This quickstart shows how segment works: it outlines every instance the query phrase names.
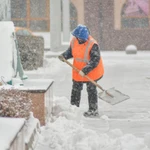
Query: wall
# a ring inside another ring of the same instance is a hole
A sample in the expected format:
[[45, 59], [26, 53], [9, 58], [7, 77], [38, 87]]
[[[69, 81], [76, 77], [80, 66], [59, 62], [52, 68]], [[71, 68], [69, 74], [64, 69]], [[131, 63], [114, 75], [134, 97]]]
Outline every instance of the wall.
[[101, 42], [100, 29], [101, 31], [100, 26], [100, 1], [98, 0], [90, 1], [92, 0], [84, 0], [84, 13], [85, 19], [84, 17], [85, 23], [85, 25], [87, 25], [89, 29], [92, 36], [96, 39], [100, 46], [101, 44]]
[[133, 44], [137, 46], [138, 50], [149, 50], [150, 48], [150, 42], [148, 42], [148, 39], [150, 39], [150, 35], [149, 28], [139, 29], [131, 29], [133, 28], [124, 29], [126, 28], [122, 29], [121, 27], [117, 29], [115, 25], [115, 13], [114, 9], [117, 7], [114, 5], [115, 0], [95, 0], [94, 2], [89, 0], [85, 0], [85, 21], [86, 23], [89, 27], [93, 36], [97, 39], [101, 46], [101, 49], [106, 50], [125, 50], [126, 46], [130, 44]]

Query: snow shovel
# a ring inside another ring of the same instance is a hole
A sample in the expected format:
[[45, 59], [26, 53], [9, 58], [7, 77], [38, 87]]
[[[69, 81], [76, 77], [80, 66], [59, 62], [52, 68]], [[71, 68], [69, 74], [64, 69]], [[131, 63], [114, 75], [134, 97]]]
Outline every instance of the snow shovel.
[[[114, 89], [116, 88], [111, 88], [107, 90], [105, 90], [98, 84], [88, 76], [87, 75], [83, 76], [85, 77], [92, 83], [100, 89], [103, 91], [99, 93], [98, 96], [99, 98], [106, 102], [112, 104], [110, 105], [114, 105], [121, 102], [126, 100], [130, 98], [130, 97], [124, 94], [117, 90]], [[81, 71], [74, 66], [68, 61], [64, 58], [63, 61], [64, 59], [64, 63], [65, 62], [75, 70], [78, 72]]]

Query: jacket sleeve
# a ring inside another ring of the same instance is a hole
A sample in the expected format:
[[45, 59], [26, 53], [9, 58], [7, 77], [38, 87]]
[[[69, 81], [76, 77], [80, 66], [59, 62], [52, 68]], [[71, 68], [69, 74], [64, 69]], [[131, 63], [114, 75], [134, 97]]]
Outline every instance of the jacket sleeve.
[[84, 72], [85, 76], [86, 75], [95, 68], [96, 68], [100, 60], [100, 52], [99, 48], [97, 44], [94, 44], [92, 47], [91, 51], [90, 52], [90, 59], [86, 66], [81, 70]]
[[73, 57], [72, 54], [72, 49], [70, 45], [69, 48], [63, 53], [62, 54], [63, 56], [66, 60]]

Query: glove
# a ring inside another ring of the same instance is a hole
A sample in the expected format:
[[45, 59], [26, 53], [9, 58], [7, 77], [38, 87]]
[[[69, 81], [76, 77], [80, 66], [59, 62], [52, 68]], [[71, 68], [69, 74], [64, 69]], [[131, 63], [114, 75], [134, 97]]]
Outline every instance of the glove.
[[81, 69], [79, 72], [80, 76], [84, 77], [85, 75], [83, 71]]
[[63, 63], [64, 61], [65, 57], [64, 59], [63, 55], [59, 55], [58, 57]]

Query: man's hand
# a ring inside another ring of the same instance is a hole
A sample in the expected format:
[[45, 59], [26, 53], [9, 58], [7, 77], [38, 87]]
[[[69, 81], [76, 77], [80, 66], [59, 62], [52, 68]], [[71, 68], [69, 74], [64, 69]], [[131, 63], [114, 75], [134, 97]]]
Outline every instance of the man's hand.
[[63, 55], [59, 55], [58, 57], [63, 63], [64, 61], [65, 57], [64, 59]]
[[81, 69], [79, 72], [80, 76], [84, 77], [85, 75], [83, 71]]

